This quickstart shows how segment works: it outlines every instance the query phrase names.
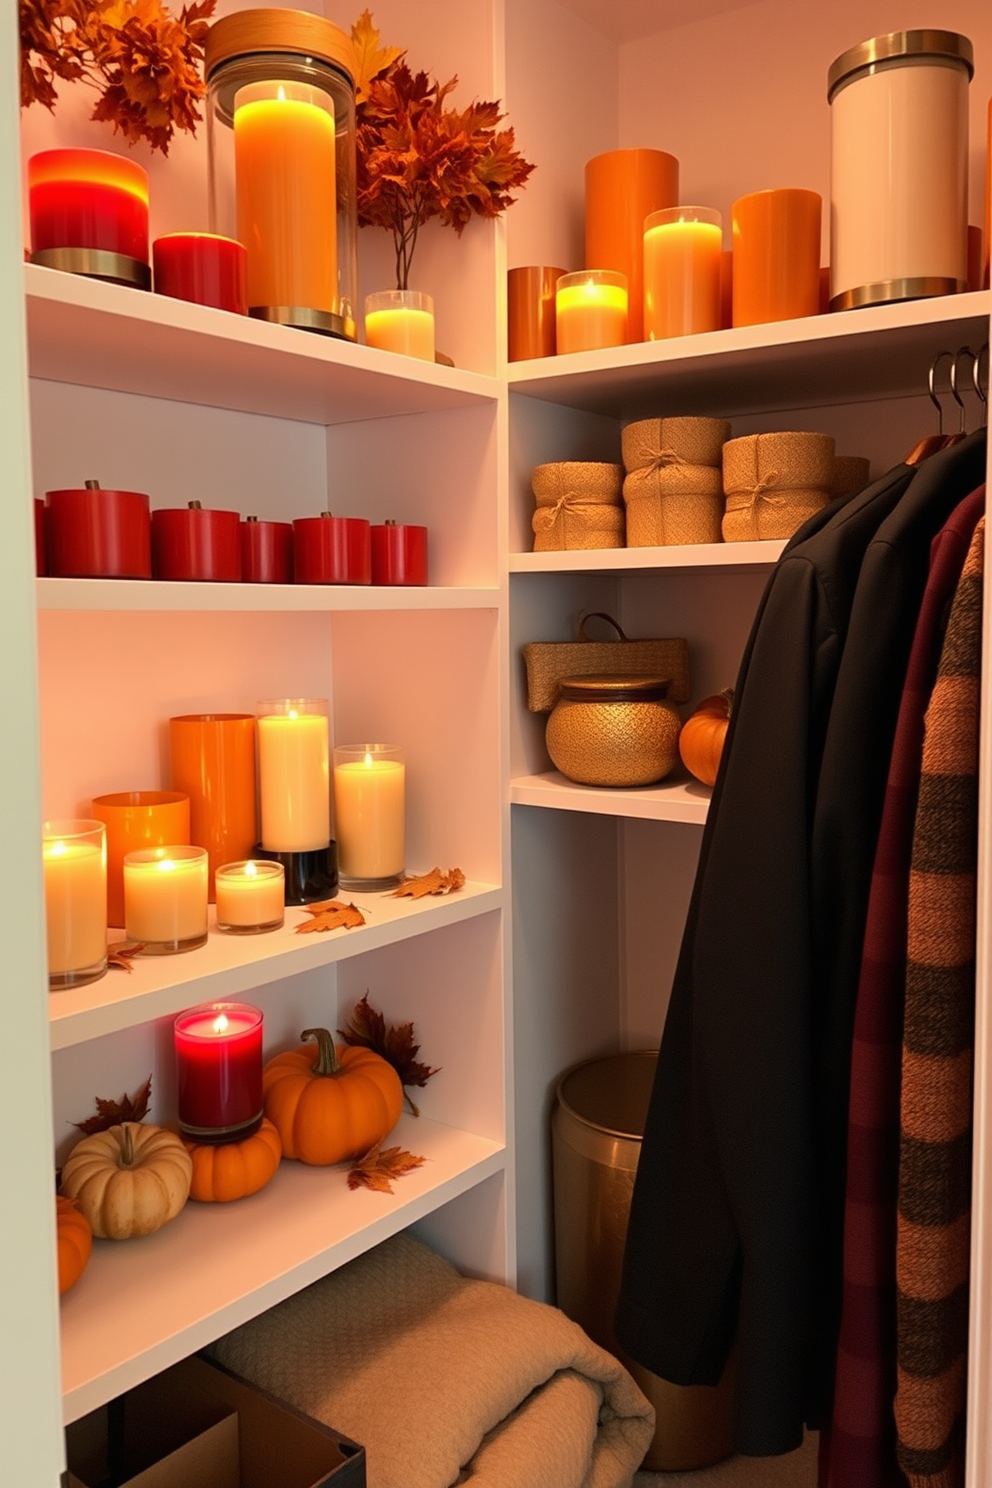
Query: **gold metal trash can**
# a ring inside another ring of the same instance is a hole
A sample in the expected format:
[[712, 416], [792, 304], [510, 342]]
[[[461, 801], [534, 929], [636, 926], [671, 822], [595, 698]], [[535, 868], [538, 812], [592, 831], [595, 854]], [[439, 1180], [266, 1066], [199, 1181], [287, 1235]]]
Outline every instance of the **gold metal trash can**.
[[733, 1453], [731, 1426], [733, 1396], [732, 1363], [718, 1386], [679, 1386], [663, 1380], [635, 1362], [618, 1347], [613, 1328], [632, 1191], [657, 1059], [657, 1052], [633, 1051], [596, 1059], [567, 1071], [558, 1082], [552, 1121], [555, 1251], [558, 1306], [597, 1342], [621, 1360], [656, 1409], [656, 1432], [642, 1466], [650, 1471], [680, 1471], [698, 1469], [723, 1460]]

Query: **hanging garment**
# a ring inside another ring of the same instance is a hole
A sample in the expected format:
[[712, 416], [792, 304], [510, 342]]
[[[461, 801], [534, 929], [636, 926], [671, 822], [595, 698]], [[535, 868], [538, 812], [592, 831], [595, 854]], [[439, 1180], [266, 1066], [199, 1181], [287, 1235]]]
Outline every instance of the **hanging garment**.
[[852, 1049], [843, 1252], [843, 1305], [838, 1344], [832, 1422], [820, 1434], [819, 1488], [848, 1488], [852, 1483], [874, 1488], [905, 1488], [897, 1462], [892, 1404], [896, 1385], [895, 1259], [903, 1000], [905, 985], [907, 900], [912, 837], [922, 757], [924, 715], [934, 680], [950, 599], [957, 585], [975, 526], [984, 509], [985, 487], [981, 487], [958, 506], [932, 544], [928, 579], [915, 630], [898, 717], [873, 868], [857, 998]]
[[[785, 551], [766, 587], [738, 675], [735, 708], [704, 834], [634, 1187], [617, 1318], [618, 1341], [636, 1359], [662, 1377], [681, 1384], [716, 1382], [736, 1337], [735, 1445], [758, 1456], [792, 1450], [826, 1415], [822, 1390], [836, 1341], [825, 1341], [815, 1299], [824, 1280], [840, 1296], [827, 1268], [840, 1272], [839, 1223], [836, 1257], [822, 1225], [821, 1184], [844, 1164], [826, 1165], [818, 1100], [830, 1074], [813, 1041], [820, 1031], [833, 1033], [814, 1006], [810, 885], [824, 877], [813, 853], [812, 829], [817, 808], [832, 817], [817, 793], [847, 633], [869, 547], [885, 521], [912, 495], [915, 506], [944, 502], [950, 485], [958, 501], [984, 477], [984, 441], [972, 438], [913, 469], [901, 465], [818, 524], [815, 517]], [[839, 1141], [846, 1142], [846, 1066]], [[867, 572], [884, 585], [885, 563], [871, 562]], [[877, 742], [861, 736], [860, 753], [871, 755]], [[888, 613], [884, 591], [874, 596], [879, 612]]]
[[963, 1440], [970, 1248], [972, 1101], [975, 993], [975, 889], [977, 866], [977, 799], [984, 537], [984, 517], [976, 528], [953, 603], [927, 719], [910, 873], [902, 1075], [897, 1248], [896, 1252], [898, 1385], [895, 1402], [899, 1462], [912, 1488], [959, 1488], [963, 1483]]

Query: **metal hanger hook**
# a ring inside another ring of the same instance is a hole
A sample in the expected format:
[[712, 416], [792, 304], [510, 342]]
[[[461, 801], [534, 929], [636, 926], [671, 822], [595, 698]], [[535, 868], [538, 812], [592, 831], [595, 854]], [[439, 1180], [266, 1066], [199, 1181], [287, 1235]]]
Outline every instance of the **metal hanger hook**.
[[963, 435], [966, 430], [966, 409], [957, 387], [957, 370], [961, 358], [966, 356], [971, 359], [972, 370], [976, 361], [975, 354], [969, 346], [963, 346], [958, 348], [952, 360], [949, 377], [951, 392], [960, 409], [959, 433]]
[[[989, 369], [989, 343], [985, 342], [979, 349], [973, 360], [972, 373], [973, 384], [977, 395], [982, 403], [982, 427], [986, 427], [988, 420], [988, 391]], [[986, 385], [983, 392], [981, 378], [981, 366], [983, 355], [986, 363]]]
[[935, 390], [936, 374], [940, 364], [946, 357], [954, 366], [954, 356], [948, 351], [943, 351], [938, 354], [930, 365], [928, 377], [928, 395], [938, 414], [937, 429], [937, 435], [943, 435], [943, 407]]

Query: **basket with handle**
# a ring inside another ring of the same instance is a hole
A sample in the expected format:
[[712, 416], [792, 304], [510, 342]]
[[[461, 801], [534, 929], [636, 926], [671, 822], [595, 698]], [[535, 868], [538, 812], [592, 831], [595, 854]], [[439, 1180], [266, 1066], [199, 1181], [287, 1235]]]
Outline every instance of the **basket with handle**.
[[[667, 698], [676, 704], [686, 702], [690, 696], [688, 645], [686, 638], [628, 639], [620, 624], [606, 612], [583, 612], [578, 619], [576, 640], [568, 642], [532, 642], [522, 646], [527, 682], [528, 709], [533, 712], [549, 712], [556, 704], [563, 678], [584, 677], [603, 673], [634, 676], [659, 676], [670, 681]], [[616, 636], [606, 640], [595, 640], [588, 635], [587, 624], [592, 619], [601, 619], [616, 630]]]

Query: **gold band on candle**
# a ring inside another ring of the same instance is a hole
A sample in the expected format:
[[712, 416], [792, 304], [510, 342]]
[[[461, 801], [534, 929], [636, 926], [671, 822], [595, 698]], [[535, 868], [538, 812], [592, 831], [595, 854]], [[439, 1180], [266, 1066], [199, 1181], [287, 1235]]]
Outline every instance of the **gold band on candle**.
[[126, 255], [102, 249], [70, 247], [40, 249], [31, 254], [31, 262], [38, 265], [146, 290], [151, 290], [152, 277], [149, 265]]

